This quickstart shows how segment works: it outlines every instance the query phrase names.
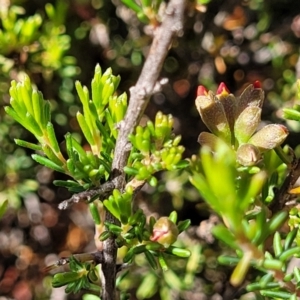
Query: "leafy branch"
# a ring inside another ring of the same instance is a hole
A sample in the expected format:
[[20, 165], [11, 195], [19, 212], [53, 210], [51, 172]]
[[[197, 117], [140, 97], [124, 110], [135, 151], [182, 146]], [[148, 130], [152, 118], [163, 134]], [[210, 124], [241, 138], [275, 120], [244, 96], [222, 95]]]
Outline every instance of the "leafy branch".
[[[66, 209], [71, 204], [80, 201], [87, 201], [96, 226], [96, 244], [101, 251], [101, 300], [116, 299], [115, 287], [116, 277], [116, 260], [117, 248], [126, 245], [128, 249], [127, 261], [131, 261], [135, 254], [144, 252], [151, 266], [155, 266], [155, 258], [151, 252], [155, 252], [161, 267], [165, 270], [167, 266], [162, 253], [185, 257], [189, 256], [189, 252], [172, 246], [180, 232], [189, 226], [189, 221], [175, 225], [177, 218], [173, 213], [169, 218], [153, 219], [149, 228], [144, 213], [132, 211], [133, 191], [146, 181], [152, 184], [156, 184], [153, 174], [159, 170], [183, 168], [188, 164], [182, 160], [183, 147], [179, 145], [180, 138], [172, 135], [172, 117], [158, 113], [154, 124], [149, 122], [145, 128], [137, 126], [151, 95], [159, 90], [164, 80], [158, 82], [158, 77], [174, 35], [181, 33], [185, 1], [173, 0], [167, 6], [163, 22], [156, 27], [153, 42], [141, 74], [135, 86], [131, 88], [129, 105], [127, 110], [127, 94], [116, 95], [120, 77], [112, 75], [110, 68], [103, 73], [100, 66], [96, 66], [91, 86], [91, 92], [78, 81], [75, 85], [84, 111], [77, 113], [77, 120], [88, 145], [88, 149], [84, 148], [70, 132], [65, 135], [66, 155], [57, 140], [51, 120], [50, 103], [44, 100], [42, 94], [34, 89], [27, 75], [21, 83], [12, 82], [10, 92], [12, 105], [5, 108], [6, 112], [36, 137], [38, 143], [30, 143], [23, 140], [16, 140], [16, 144], [40, 152], [32, 155], [33, 159], [47, 167], [70, 176], [73, 180], [55, 181], [54, 184], [64, 187], [77, 194], [59, 204], [60, 209]], [[80, 263], [75, 259], [70, 259], [71, 273], [63, 273], [54, 277], [53, 286], [67, 285], [67, 291], [77, 292], [80, 288], [88, 288], [88, 277], [95, 274], [93, 265]], [[132, 134], [136, 127], [136, 135]]]
[[[183, 19], [185, 4], [185, 0], [174, 0], [169, 2], [165, 12], [165, 17], [161, 25], [155, 29], [155, 35], [146, 60], [136, 85], [130, 89], [130, 100], [127, 112], [124, 121], [121, 126], [117, 141], [112, 165], [113, 177], [115, 178], [116, 188], [122, 190], [125, 185], [125, 175], [123, 170], [127, 163], [130, 149], [128, 142], [128, 136], [137, 125], [146, 107], [151, 95], [159, 89], [158, 77], [169, 48], [171, 44], [173, 36], [181, 32], [183, 25]], [[104, 284], [103, 286], [102, 299], [115, 299], [114, 293], [115, 287], [115, 264], [117, 248], [112, 238], [105, 240], [103, 247], [106, 264], [104, 264], [102, 269], [103, 275], [101, 279]], [[116, 223], [115, 218], [107, 214], [107, 222]]]

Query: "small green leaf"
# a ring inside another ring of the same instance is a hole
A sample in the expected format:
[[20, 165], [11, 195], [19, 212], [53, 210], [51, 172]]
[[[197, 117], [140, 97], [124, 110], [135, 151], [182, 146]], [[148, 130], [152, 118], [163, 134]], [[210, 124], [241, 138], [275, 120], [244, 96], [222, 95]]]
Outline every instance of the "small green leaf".
[[174, 169], [183, 169], [189, 166], [190, 164], [191, 163], [187, 160], [182, 160], [178, 162], [174, 167]]
[[177, 218], [178, 216], [176, 211], [172, 211], [169, 216], [170, 217], [168, 217], [170, 221], [172, 221], [175, 225], [177, 222]]
[[55, 136], [54, 128], [52, 123], [48, 122], [47, 126], [46, 128], [49, 141], [51, 146], [57, 154], [58, 152], [59, 154], [60, 150], [59, 145], [57, 141], [56, 134]]
[[107, 199], [103, 201], [104, 206], [108, 209], [108, 211], [112, 214], [118, 219], [120, 219], [120, 213], [119, 208], [117, 204], [114, 200]]
[[25, 116], [27, 112], [27, 110], [23, 102], [22, 101], [20, 102], [15, 98], [11, 98], [10, 103], [11, 106], [14, 110], [19, 116]]
[[59, 287], [60, 287], [74, 281], [76, 281], [82, 276], [76, 272], [64, 272], [66, 273], [61, 273], [55, 274], [52, 280], [52, 286], [56, 288]]
[[32, 97], [33, 111], [34, 117], [38, 124], [42, 127], [43, 125], [42, 119], [43, 117], [43, 110], [42, 112], [43, 106], [43, 99], [40, 99], [40, 93], [39, 95], [38, 91], [34, 90], [32, 93]]
[[300, 122], [300, 112], [294, 109], [287, 108], [283, 108], [283, 116], [285, 119], [294, 120]]
[[101, 220], [98, 208], [98, 206], [93, 202], [94, 203], [90, 203], [89, 206], [90, 212], [96, 225], [97, 225], [101, 224]]
[[299, 268], [295, 267], [294, 266], [293, 273], [294, 273], [297, 284], [300, 282], [300, 272]]
[[72, 180], [66, 180], [68, 181], [62, 180], [54, 180], [53, 183], [56, 187], [57, 186], [68, 188], [78, 188], [82, 186], [77, 182]]
[[177, 226], [179, 233], [183, 232], [184, 231], [189, 228], [190, 224], [191, 226], [191, 221], [190, 219], [186, 219], [188, 220], [180, 221], [179, 222]]
[[146, 249], [144, 253], [147, 259], [147, 260], [152, 268], [152, 269], [156, 270], [158, 268], [157, 263], [157, 262], [154, 256], [150, 251], [147, 250]]
[[278, 213], [268, 222], [268, 230], [270, 234], [274, 233], [286, 220], [288, 216], [288, 213], [284, 211], [282, 211]]
[[112, 236], [112, 233], [108, 231], [105, 231], [101, 233], [99, 237], [100, 242], [101, 241], [104, 241]]
[[19, 116], [17, 112], [11, 107], [9, 106], [5, 106], [4, 108], [6, 113], [10, 116], [16, 121], [30, 132], [33, 133], [31, 128], [31, 124], [27, 122], [27, 120], [23, 117]]
[[297, 228], [295, 228], [291, 231], [290, 231], [285, 239], [284, 247], [284, 251], [285, 250], [290, 249], [297, 235], [299, 229]]
[[262, 296], [274, 298], [279, 299], [290, 299], [290, 298], [292, 295], [290, 293], [281, 291], [263, 290], [260, 291], [260, 292]]
[[159, 264], [164, 272], [166, 272], [168, 270], [168, 266], [167, 265], [164, 257], [162, 253], [158, 253], [158, 260]]
[[281, 262], [285, 262], [286, 261], [295, 255], [299, 255], [300, 251], [300, 247], [296, 247], [294, 248], [288, 249], [281, 253], [280, 257], [279, 255], [279, 259]]
[[282, 240], [281, 241], [280, 233], [279, 232], [275, 232], [273, 240], [273, 246], [275, 257], [279, 257], [280, 255], [283, 251]]
[[45, 157], [41, 156], [37, 154], [33, 154], [32, 157], [34, 160], [43, 165], [49, 168], [62, 173], [65, 173], [65, 170], [61, 167]]
[[283, 265], [282, 261], [274, 259], [268, 258], [264, 260], [262, 266], [267, 269], [281, 270], [283, 266]]
[[[271, 272], [269, 273], [268, 273], [261, 278], [259, 282], [260, 283], [261, 289], [266, 289], [270, 283], [273, 283], [274, 277], [272, 272]], [[278, 284], [278, 288], [280, 286], [279, 282]]]
[[238, 247], [237, 242], [236, 244], [236, 239], [232, 233], [223, 225], [217, 225], [213, 227], [212, 232], [214, 236], [220, 240], [233, 249], [237, 249]]
[[179, 257], [186, 258], [190, 257], [191, 253], [189, 250], [175, 247], [172, 246], [168, 247], [165, 251], [165, 253], [171, 254]]
[[138, 299], [146, 299], [151, 297], [156, 293], [158, 286], [158, 277], [152, 272], [151, 272], [146, 275], [141, 283], [138, 288], [136, 294]]
[[5, 201], [1, 203], [0, 206], [0, 218], [3, 216], [8, 206], [8, 200], [3, 200]]
[[79, 111], [77, 114], [77, 119], [81, 129], [86, 139], [91, 146], [96, 144], [93, 138], [92, 132], [91, 132], [89, 127], [86, 121], [85, 116], [83, 116]]
[[245, 252], [244, 251], [243, 256], [235, 268], [230, 278], [230, 282], [232, 285], [237, 286], [241, 284], [245, 277], [247, 272], [248, 271], [250, 266], [250, 262], [252, 258], [252, 253], [250, 252]]
[[[18, 94], [20, 97], [24, 102], [27, 109], [27, 111], [30, 115], [34, 116], [34, 112], [33, 109], [31, 96], [32, 90], [29, 77], [27, 76], [29, 75], [25, 75], [25, 79], [24, 82], [19, 83], [18, 86]], [[30, 86], [29, 91], [26, 86], [26, 81], [29, 81]]]
[[31, 130], [30, 131], [37, 137], [42, 137], [43, 135], [43, 133], [39, 125], [31, 114], [27, 113], [25, 119], [26, 117], [26, 123], [31, 125], [30, 126]]
[[[262, 288], [261, 283], [260, 282], [257, 282], [247, 285], [247, 291], [251, 292], [255, 291], [259, 291], [263, 289]], [[277, 282], [270, 282], [266, 284], [263, 288], [266, 289], [271, 289], [280, 287], [280, 284]]]
[[23, 140], [17, 139], [14, 140], [17, 145], [23, 147], [31, 149], [37, 151], [41, 151], [42, 149], [43, 148], [39, 145], [27, 142]]
[[42, 149], [44, 153], [49, 159], [50, 160], [54, 163], [60, 166], [63, 166], [65, 162], [64, 160], [59, 153], [55, 153], [54, 151], [49, 145], [45, 144], [44, 144], [42, 148]]
[[46, 127], [46, 126], [51, 119], [51, 109], [49, 100], [44, 102], [43, 115], [41, 120], [43, 128]]

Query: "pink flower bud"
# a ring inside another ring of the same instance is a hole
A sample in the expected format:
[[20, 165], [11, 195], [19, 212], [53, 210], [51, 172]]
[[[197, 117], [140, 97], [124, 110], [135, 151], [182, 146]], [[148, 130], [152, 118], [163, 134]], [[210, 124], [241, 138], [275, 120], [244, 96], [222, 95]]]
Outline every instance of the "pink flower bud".
[[161, 244], [166, 248], [167, 248], [176, 241], [179, 233], [178, 230], [177, 226], [170, 220], [166, 217], [162, 217], [157, 220], [153, 227], [153, 233], [151, 237], [150, 238], [151, 241], [160, 243]]
[[230, 92], [228, 88], [227, 87], [224, 82], [221, 82], [216, 92], [216, 95], [223, 94], [228, 95], [226, 94], [230, 94]]
[[259, 82], [258, 80], [254, 82], [253, 85], [255, 89], [261, 88], [261, 85], [260, 80]]
[[208, 95], [208, 91], [207, 90], [204, 86], [200, 85], [199, 87], [198, 85], [197, 92], [197, 96], [206, 96]]

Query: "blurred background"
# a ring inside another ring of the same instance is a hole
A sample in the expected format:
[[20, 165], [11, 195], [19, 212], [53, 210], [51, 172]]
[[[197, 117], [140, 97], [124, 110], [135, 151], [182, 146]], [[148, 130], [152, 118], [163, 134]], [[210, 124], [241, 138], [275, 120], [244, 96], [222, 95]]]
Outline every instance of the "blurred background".
[[[75, 117], [77, 111], [81, 109], [74, 87], [74, 81], [79, 80], [89, 88], [97, 62], [104, 70], [111, 67], [115, 75], [121, 75], [120, 92], [127, 91], [136, 82], [152, 40], [149, 26], [142, 24], [133, 13], [118, 0], [59, 0], [55, 1], [37, 0], [0, 0], [0, 204], [8, 199], [9, 207], [0, 220], [0, 300], [61, 299], [94, 299], [84, 293], [65, 295], [64, 288], [51, 289], [51, 277], [44, 272], [44, 268], [58, 259], [76, 253], [94, 251], [94, 227], [85, 204], [81, 203], [64, 212], [57, 209], [59, 202], [71, 196], [67, 191], [52, 184], [54, 179], [64, 179], [62, 175], [37, 164], [30, 157], [33, 151], [19, 147], [14, 144], [15, 137], [34, 142], [34, 138], [4, 113], [4, 106], [9, 104], [9, 89], [11, 80], [20, 80], [26, 72], [36, 86], [51, 103], [55, 128], [59, 141], [63, 141], [63, 136], [69, 131], [81, 133]], [[161, 77], [169, 80], [161, 92], [154, 95], [145, 113], [147, 118], [154, 119], [157, 110], [175, 117], [174, 133], [182, 135], [182, 142], [186, 149], [185, 158], [199, 152], [198, 135], [204, 128], [194, 104], [197, 85], [201, 84], [214, 91], [221, 81], [225, 82], [231, 92], [238, 96], [246, 85], [259, 79], [266, 94], [263, 113], [264, 122], [282, 123], [281, 107], [292, 106], [297, 100], [295, 81], [300, 75], [299, 43], [300, 39], [300, 7], [297, 0], [240, 0], [200, 0], [187, 2], [183, 35], [175, 39], [164, 65]], [[192, 225], [188, 232], [183, 234], [178, 243], [190, 249], [193, 255], [187, 260], [169, 259], [170, 270], [165, 273], [152, 271], [143, 256], [138, 257], [129, 274], [118, 282], [119, 289], [128, 292], [131, 299], [204, 299], [261, 299], [257, 295], [245, 293], [246, 283], [238, 288], [231, 287], [228, 281], [231, 269], [217, 265], [218, 254], [227, 250], [212, 238], [210, 227], [219, 222], [189, 183], [187, 174], [183, 172], [157, 174], [160, 180], [157, 189], [145, 186], [137, 198], [137, 204], [149, 214], [167, 215], [174, 209], [178, 212], [180, 219], [192, 219]], [[287, 142], [294, 147], [300, 142], [296, 135], [300, 130], [295, 122], [285, 122], [291, 132]], [[248, 282], [257, 275], [254, 271], [249, 273]]]

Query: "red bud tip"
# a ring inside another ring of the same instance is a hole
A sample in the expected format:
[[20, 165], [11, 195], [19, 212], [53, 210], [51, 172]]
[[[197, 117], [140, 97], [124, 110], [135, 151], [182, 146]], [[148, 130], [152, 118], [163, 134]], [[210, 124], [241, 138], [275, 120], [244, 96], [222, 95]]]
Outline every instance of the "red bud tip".
[[219, 95], [224, 93], [225, 94], [229, 94], [230, 92], [228, 88], [227, 87], [224, 82], [221, 82], [217, 90], [216, 95]]
[[256, 89], [261, 88], [261, 84], [260, 81], [255, 81], [253, 84], [254, 88], [258, 88]]
[[207, 96], [208, 92], [206, 88], [204, 86], [200, 85], [199, 87], [198, 85], [197, 92], [197, 96]]
[[286, 126], [279, 124], [280, 127], [285, 134], [288, 134], [289, 132]]

